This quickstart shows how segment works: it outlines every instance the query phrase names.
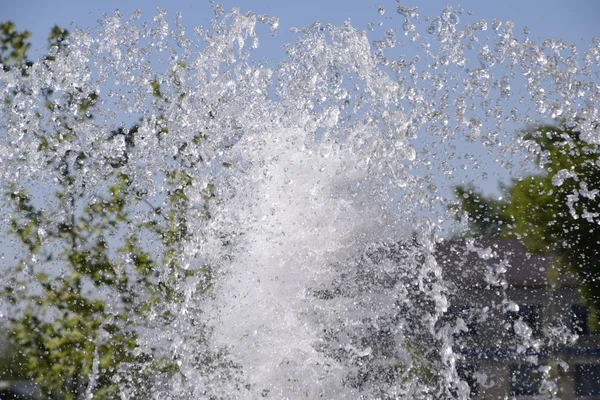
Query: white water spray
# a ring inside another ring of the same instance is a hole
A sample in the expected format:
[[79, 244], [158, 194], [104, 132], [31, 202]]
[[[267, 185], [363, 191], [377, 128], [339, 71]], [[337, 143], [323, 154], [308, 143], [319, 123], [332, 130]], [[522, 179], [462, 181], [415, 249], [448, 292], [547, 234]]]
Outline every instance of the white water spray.
[[[179, 186], [189, 204], [184, 212], [187, 225], [179, 260], [185, 269], [210, 270], [210, 290], [201, 278], [183, 275], [174, 285], [184, 300], [160, 306], [175, 316], [169, 326], [153, 326], [141, 340], [146, 349], [160, 348], [178, 364], [178, 374], [156, 381], [156, 395], [177, 398], [430, 398], [469, 397], [469, 388], [458, 378], [451, 329], [441, 326], [451, 289], [433, 255], [436, 242], [447, 227], [447, 189], [437, 187], [459, 172], [457, 163], [477, 169], [493, 155], [500, 165], [508, 165], [525, 145], [511, 136], [515, 125], [535, 120], [519, 104], [527, 100], [540, 119], [558, 116], [578, 123], [584, 137], [595, 141], [595, 128], [585, 122], [598, 119], [600, 48], [595, 44], [581, 57], [561, 42], [534, 43], [514, 37], [511, 25], [495, 28], [491, 44], [478, 42], [479, 32], [487, 30], [485, 20], [461, 24], [456, 11], [448, 7], [418, 36], [415, 9], [398, 9], [407, 18], [402, 27], [413, 38], [405, 46], [419, 46], [414, 58], [396, 53], [398, 40], [394, 28], [375, 40], [349, 23], [336, 27], [316, 24], [302, 30], [284, 61], [269, 67], [247, 61], [251, 50], [257, 45], [256, 23], [278, 24], [276, 19], [233, 10], [190, 38], [179, 25], [172, 29], [161, 11], [150, 24], [138, 23], [139, 14], [126, 21], [118, 14], [105, 20], [98, 37], [79, 30], [69, 38], [68, 52], [57, 54], [55, 62], [38, 62], [25, 77], [14, 71], [0, 74], [0, 90], [12, 103], [2, 109], [2, 179], [23, 185], [32, 182], [39, 192], [52, 191], [54, 175], [40, 166], [52, 163], [56, 154], [79, 167], [73, 187], [91, 196], [106, 189], [104, 178], [116, 167], [131, 178], [131, 210], [137, 221], [145, 221], [152, 208], [169, 210], [167, 182], [172, 171], [185, 171], [192, 184]], [[81, 100], [96, 92], [107, 97], [93, 108], [94, 119], [79, 118], [66, 99], [61, 115], [40, 105], [45, 89], [76, 94]], [[107, 140], [107, 132], [141, 117], [133, 145], [124, 135]], [[55, 154], [43, 153], [39, 133], [50, 127], [57, 132]], [[127, 152], [127, 162], [115, 167], [114, 158]], [[159, 279], [168, 275], [167, 266], [157, 266]], [[527, 90], [515, 95], [516, 88], [523, 78]], [[49, 201], [42, 205], [51, 213], [58, 205]], [[86, 158], [66, 157], [84, 151]], [[143, 192], [147, 205], [138, 201]]]

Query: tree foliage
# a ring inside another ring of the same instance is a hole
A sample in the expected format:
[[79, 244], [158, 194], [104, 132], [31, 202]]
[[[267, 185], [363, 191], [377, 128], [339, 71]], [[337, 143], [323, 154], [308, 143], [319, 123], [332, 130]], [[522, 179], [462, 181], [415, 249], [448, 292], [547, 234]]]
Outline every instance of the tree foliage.
[[[136, 144], [139, 124], [107, 132], [103, 140], [90, 143], [87, 149], [72, 150], [66, 145], [93, 116], [100, 98], [96, 92], [84, 94], [76, 87], [57, 93], [49, 87], [43, 94], [44, 113], [37, 115], [40, 121], [35, 132], [37, 151], [45, 155], [44, 173], [51, 177], [50, 186], [37, 182], [22, 182], [16, 178], [4, 186], [6, 203], [11, 207], [10, 233], [19, 245], [18, 260], [1, 293], [11, 309], [6, 313], [10, 323], [8, 340], [13, 353], [9, 359], [22, 365], [7, 376], [35, 380], [48, 398], [74, 399], [87, 391], [96, 399], [121, 398], [122, 385], [135, 387], [131, 393], [144, 399], [143, 381], [153, 374], [170, 373], [176, 370], [173, 359], [165, 352], [140, 347], [139, 329], [152, 329], [159, 325], [169, 325], [173, 319], [172, 308], [164, 305], [180, 302], [182, 295], [177, 285], [181, 278], [192, 275], [200, 276], [203, 288], [208, 288], [210, 274], [207, 268], [190, 269], [181, 265], [180, 257], [187, 234], [186, 212], [189, 202], [186, 191], [192, 182], [183, 168], [194, 161], [181, 152], [164, 174], [159, 197], [165, 200], [158, 206], [152, 203], [145, 192], [132, 184], [129, 153]], [[0, 61], [5, 71], [20, 67], [23, 75], [35, 64], [27, 59], [29, 31], [18, 32], [10, 21], [0, 25]], [[50, 53], [38, 61], [42, 67], [50, 68], [60, 55], [69, 52], [66, 30], [54, 26], [48, 37]], [[156, 132], [157, 138], [169, 133], [159, 119], [141, 120]], [[90, 161], [101, 147], [124, 143], [98, 163], [98, 159]], [[91, 186], [87, 172], [92, 168], [101, 175], [103, 184]], [[15, 96], [35, 96], [24, 89], [4, 99], [4, 107], [11, 107]], [[154, 97], [161, 101], [160, 85], [154, 80], [152, 87]], [[132, 365], [127, 376], [131, 383], [123, 382], [122, 370]], [[213, 192], [206, 195], [205, 216], [209, 218], [208, 204]]]
[[17, 67], [23, 67], [32, 64], [27, 58], [27, 52], [31, 45], [27, 40], [32, 34], [28, 31], [17, 31], [16, 26], [10, 20], [0, 24], [0, 64], [2, 64], [4, 71], [8, 71], [12, 68]]
[[460, 210], [462, 213], [467, 215], [469, 228], [469, 234], [478, 237], [492, 237], [504, 235], [511, 219], [507, 212], [508, 202], [502, 198], [494, 198], [490, 196], [486, 196], [478, 192], [474, 185], [468, 186], [456, 186], [455, 193], [459, 201], [459, 206], [455, 208], [456, 211]]
[[472, 187], [458, 186], [456, 190], [460, 215], [467, 216], [471, 235], [518, 237], [530, 251], [538, 253], [551, 253], [555, 255], [555, 267], [560, 271], [570, 271], [578, 277], [583, 298], [593, 309], [600, 310], [600, 210], [600, 146], [584, 141], [576, 126], [560, 123], [556, 125], [541, 125], [523, 132], [523, 137], [535, 152], [537, 161], [542, 170], [539, 174], [528, 176], [515, 181], [504, 189], [504, 198], [496, 199], [482, 194]]

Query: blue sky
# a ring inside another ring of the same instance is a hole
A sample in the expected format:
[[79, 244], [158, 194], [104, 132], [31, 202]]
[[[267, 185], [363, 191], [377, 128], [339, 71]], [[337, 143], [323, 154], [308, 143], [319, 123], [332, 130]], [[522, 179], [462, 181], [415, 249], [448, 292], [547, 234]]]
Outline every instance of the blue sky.
[[[418, 6], [420, 17], [439, 15], [445, 5], [452, 5], [455, 9], [462, 8], [473, 13], [469, 18], [491, 20], [495, 18], [514, 21], [517, 33], [527, 26], [531, 31], [530, 37], [537, 39], [564, 39], [568, 42], [575, 42], [581, 50], [591, 44], [591, 37], [600, 37], [600, 1], [594, 0], [460, 0], [399, 0], [400, 4], [406, 6]], [[207, 25], [212, 17], [209, 0], [135, 0], [131, 1], [115, 0], [91, 1], [61, 0], [56, 1], [40, 0], [0, 0], [0, 20], [13, 20], [19, 28], [33, 31], [34, 52], [38, 54], [45, 48], [45, 38], [50, 28], [56, 24], [72, 30], [74, 26], [94, 28], [98, 19], [105, 13], [111, 14], [117, 7], [126, 18], [138, 7], [148, 19], [154, 14], [157, 6], [165, 8], [171, 16], [178, 11], [183, 12], [184, 22], [190, 26]], [[280, 28], [275, 39], [263, 39], [261, 55], [272, 60], [280, 60], [279, 50], [282, 44], [294, 40], [288, 28], [307, 26], [319, 19], [322, 23], [339, 24], [350, 18], [355, 27], [363, 27], [371, 21], [381, 20], [393, 27], [398, 27], [404, 18], [395, 12], [396, 0], [305, 0], [301, 1], [269, 0], [226, 0], [221, 2], [226, 10], [238, 5], [243, 11], [251, 10], [260, 14], [280, 17]], [[376, 10], [383, 4], [387, 12], [381, 17]]]
[[[289, 28], [307, 26], [318, 20], [322, 23], [340, 24], [349, 19], [355, 27], [361, 29], [373, 21], [383, 21], [382, 29], [397, 28], [400, 32], [404, 18], [394, 10], [398, 4], [408, 7], [417, 6], [420, 19], [425, 23], [424, 18], [438, 16], [446, 5], [464, 10], [461, 16], [462, 21], [474, 21], [484, 19], [490, 24], [494, 18], [514, 21], [516, 36], [522, 36], [525, 26], [530, 30], [530, 40], [539, 41], [546, 39], [563, 39], [568, 43], [575, 43], [581, 54], [592, 44], [592, 37], [600, 37], [600, 0], [594, 0], [366, 0], [304, 0], [300, 1], [270, 0], [222, 0], [225, 11], [237, 6], [244, 12], [251, 10], [258, 14], [280, 17], [279, 29], [275, 37], [271, 37], [266, 27], [260, 32], [260, 46], [254, 58], [263, 58], [272, 63], [278, 63], [284, 55], [282, 48], [284, 44], [294, 42], [295, 36]], [[104, 13], [111, 15], [117, 7], [126, 20], [136, 8], [142, 10], [142, 20], [151, 20], [158, 6], [167, 10], [171, 22], [176, 12], [182, 12], [184, 25], [190, 28], [200, 25], [208, 26], [213, 16], [210, 0], [116, 0], [90, 1], [60, 0], [55, 1], [41, 0], [22, 0], [18, 1], [0, 0], [0, 20], [13, 20], [19, 29], [26, 29], [32, 31], [33, 55], [43, 54], [46, 46], [46, 36], [52, 26], [59, 25], [72, 31], [77, 26], [94, 32]], [[503, 172], [495, 165], [489, 169], [500, 174], [482, 184], [485, 191], [495, 191], [498, 179], [507, 180], [507, 171]], [[382, 16], [377, 11], [382, 5], [386, 8]], [[423, 32], [423, 26], [416, 30]]]

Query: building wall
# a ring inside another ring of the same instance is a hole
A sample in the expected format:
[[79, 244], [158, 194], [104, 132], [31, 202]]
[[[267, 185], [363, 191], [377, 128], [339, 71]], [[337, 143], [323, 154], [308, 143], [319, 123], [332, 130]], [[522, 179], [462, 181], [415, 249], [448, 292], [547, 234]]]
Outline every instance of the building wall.
[[[532, 361], [537, 364], [533, 369], [550, 365], [548, 380], [555, 382], [558, 390], [557, 396], [562, 399], [574, 399], [583, 398], [600, 400], [600, 396], [577, 396], [576, 374], [582, 375], [581, 366], [593, 365], [600, 369], [600, 334], [583, 334], [576, 337], [576, 330], [581, 327], [573, 318], [573, 305], [582, 306], [575, 286], [563, 286], [553, 290], [548, 287], [510, 287], [507, 291], [491, 288], [481, 288], [464, 292], [458, 294], [450, 313], [464, 321], [468, 331], [455, 334], [456, 351], [464, 357], [464, 363], [475, 368], [470, 372], [486, 374], [489, 388], [479, 384], [479, 394], [473, 398], [492, 399], [503, 399], [512, 396], [515, 390], [527, 391], [526, 378], [522, 385], [510, 381], [527, 375], [526, 367], [519, 371], [519, 365], [526, 365]], [[539, 317], [530, 316], [533, 309]], [[519, 311], [506, 311], [515, 308], [519, 306]], [[590, 379], [595, 379], [592, 368]], [[579, 392], [586, 389], [580, 385]], [[531, 396], [514, 396], [526, 398]], [[535, 382], [535, 376], [530, 380]], [[520, 328], [514, 324], [521, 324]]]

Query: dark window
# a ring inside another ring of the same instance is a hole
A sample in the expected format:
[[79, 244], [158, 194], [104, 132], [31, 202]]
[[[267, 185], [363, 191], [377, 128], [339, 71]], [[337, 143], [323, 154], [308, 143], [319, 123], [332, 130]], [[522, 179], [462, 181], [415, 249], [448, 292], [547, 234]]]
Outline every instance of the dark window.
[[470, 396], [477, 396], [480, 391], [480, 386], [478, 381], [475, 375], [477, 371], [475, 366], [471, 364], [465, 363], [459, 363], [457, 366], [457, 373], [461, 380], [465, 381], [468, 385], [470, 389]]
[[510, 390], [512, 396], [530, 396], [537, 395], [539, 392], [542, 380], [538, 367], [529, 363], [525, 363], [512, 366], [510, 372]]
[[571, 307], [571, 332], [576, 334], [582, 336], [590, 335], [594, 333], [591, 329], [588, 323], [589, 313], [589, 309], [583, 305], [579, 304], [576, 304]]
[[474, 308], [466, 306], [451, 306], [445, 314], [443, 319], [446, 323], [450, 323], [454, 326], [462, 325], [459, 320], [460, 319], [464, 323], [464, 327], [466, 327], [466, 331], [463, 330], [454, 334], [457, 337], [463, 337], [471, 335], [478, 335], [478, 329], [477, 316]]
[[541, 334], [541, 307], [538, 305], [519, 305], [519, 311], [510, 311], [505, 314], [505, 318], [508, 330], [511, 335], [515, 335], [516, 333], [514, 327], [515, 322], [521, 320], [532, 330], [532, 335], [538, 338]]
[[591, 365], [576, 365], [574, 370], [575, 380], [575, 388], [576, 396], [582, 397], [585, 396], [600, 396], [600, 364], [595, 364]]

